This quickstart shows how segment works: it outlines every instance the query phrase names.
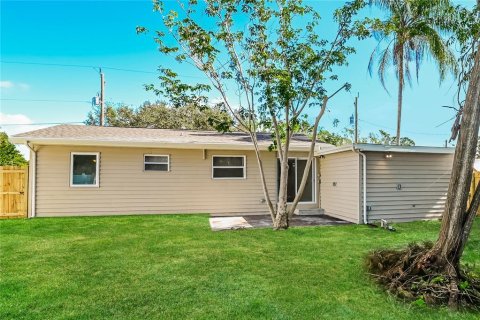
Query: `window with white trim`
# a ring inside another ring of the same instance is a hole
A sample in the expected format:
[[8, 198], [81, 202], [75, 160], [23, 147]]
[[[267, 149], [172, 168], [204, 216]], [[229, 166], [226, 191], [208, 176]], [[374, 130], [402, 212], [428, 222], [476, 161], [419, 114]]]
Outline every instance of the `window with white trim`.
[[169, 155], [159, 155], [148, 154], [144, 155], [144, 171], [169, 171], [169, 165], [170, 159]]
[[212, 156], [212, 179], [246, 179], [246, 156]]
[[71, 152], [71, 165], [70, 182], [70, 186], [75, 187], [99, 187], [99, 152]]

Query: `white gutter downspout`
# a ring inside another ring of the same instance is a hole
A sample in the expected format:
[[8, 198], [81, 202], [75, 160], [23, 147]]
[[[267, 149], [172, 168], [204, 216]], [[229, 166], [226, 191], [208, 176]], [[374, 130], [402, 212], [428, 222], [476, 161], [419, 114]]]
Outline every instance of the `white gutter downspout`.
[[363, 188], [363, 222], [364, 224], [368, 224], [367, 210], [367, 166], [367, 160], [366, 155], [355, 148], [355, 145], [352, 145], [352, 151], [362, 156], [363, 160]]
[[32, 158], [30, 160], [30, 167], [32, 168], [31, 179], [31, 184], [30, 201], [31, 210], [30, 214], [30, 218], [34, 218], [36, 214], [36, 206], [35, 202], [36, 196], [36, 152], [32, 146], [30, 145], [29, 141], [25, 141], [27, 146], [31, 151]]

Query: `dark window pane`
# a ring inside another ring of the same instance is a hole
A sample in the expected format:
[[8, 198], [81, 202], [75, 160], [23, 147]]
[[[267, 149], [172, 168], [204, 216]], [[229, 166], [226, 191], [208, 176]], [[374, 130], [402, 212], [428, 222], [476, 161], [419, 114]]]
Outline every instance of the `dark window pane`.
[[244, 176], [243, 172], [243, 168], [214, 168], [213, 171], [213, 177], [216, 178], [243, 178]]
[[[312, 174], [312, 170], [311, 165], [308, 175], [308, 179], [306, 184], [304, 190], [303, 194], [300, 199], [301, 202], [312, 202], [313, 200], [313, 191]], [[307, 163], [307, 160], [297, 160], [297, 190], [299, 189]]]
[[243, 166], [244, 164], [244, 158], [242, 157], [213, 157], [213, 166]]
[[145, 166], [145, 171], [168, 171], [168, 164], [150, 164], [146, 163]]
[[97, 174], [96, 169], [96, 155], [73, 155], [72, 182], [73, 185], [96, 185], [96, 178]]
[[145, 162], [153, 162], [168, 163], [168, 156], [145, 156]]

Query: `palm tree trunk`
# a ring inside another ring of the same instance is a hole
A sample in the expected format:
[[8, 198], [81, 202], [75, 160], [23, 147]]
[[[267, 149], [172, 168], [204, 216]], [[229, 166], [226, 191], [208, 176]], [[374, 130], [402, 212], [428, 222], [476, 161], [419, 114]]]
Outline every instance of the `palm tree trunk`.
[[451, 278], [451, 287], [456, 289], [451, 292], [449, 304], [452, 308], [457, 306], [459, 264], [462, 253], [468, 239], [479, 202], [479, 191], [476, 190], [472, 207], [467, 211], [467, 201], [473, 173], [473, 169], [480, 125], [480, 45], [476, 53], [462, 116], [461, 127], [454, 158], [445, 211], [442, 218], [442, 224], [438, 240], [430, 251], [418, 260], [417, 268], [424, 269], [433, 267], [437, 270], [444, 270]]
[[480, 46], [475, 57], [474, 67], [472, 71], [462, 116], [461, 128], [455, 154], [452, 174], [447, 199], [446, 208], [443, 216], [441, 229], [439, 238], [433, 250], [437, 252], [450, 263], [457, 267], [460, 257], [458, 253], [462, 252], [465, 244], [462, 240], [463, 233], [471, 230], [464, 230], [470, 214], [476, 215], [472, 212], [467, 211], [468, 196], [473, 173], [472, 169], [474, 163], [480, 124]]
[[397, 119], [397, 124], [396, 141], [396, 145], [400, 145], [401, 129], [401, 124], [402, 106], [403, 100], [404, 78], [404, 57], [403, 46], [402, 46], [399, 53], [398, 68], [398, 77], [399, 83], [398, 92], [398, 96]]

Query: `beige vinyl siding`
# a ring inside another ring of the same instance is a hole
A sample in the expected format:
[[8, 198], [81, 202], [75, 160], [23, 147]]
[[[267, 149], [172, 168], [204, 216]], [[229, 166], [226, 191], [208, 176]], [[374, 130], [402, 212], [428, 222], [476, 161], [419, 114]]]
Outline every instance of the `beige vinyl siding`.
[[[440, 218], [443, 213], [450, 177], [453, 158], [453, 154], [392, 153], [392, 158], [386, 159], [384, 153], [374, 152], [365, 152], [367, 159], [367, 205], [369, 206], [368, 217], [369, 222], [385, 219], [389, 221], [407, 221]], [[396, 189], [400, 183], [401, 190]]]
[[351, 151], [347, 151], [332, 154], [328, 154], [320, 158], [321, 177], [320, 192], [321, 206], [324, 210], [325, 214], [355, 223], [359, 223], [359, 209], [360, 201], [359, 196], [360, 192], [359, 185], [360, 166], [359, 155]]
[[[266, 213], [268, 209], [263, 201], [264, 197], [257, 161], [253, 151], [206, 150], [205, 158], [202, 150], [99, 147], [42, 146], [37, 151], [37, 179], [36, 212], [37, 216], [108, 215], [117, 214], [197, 213], [235, 214], [240, 213]], [[100, 164], [99, 187], [70, 187], [70, 152], [100, 152]], [[246, 156], [246, 179], [212, 179], [212, 155], [233, 155]], [[170, 156], [170, 171], [143, 171], [144, 154], [161, 154]], [[276, 161], [274, 152], [262, 152], [267, 183], [272, 195], [276, 195]], [[315, 204], [310, 206], [319, 207]]]

